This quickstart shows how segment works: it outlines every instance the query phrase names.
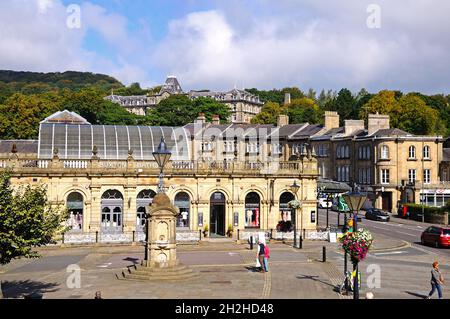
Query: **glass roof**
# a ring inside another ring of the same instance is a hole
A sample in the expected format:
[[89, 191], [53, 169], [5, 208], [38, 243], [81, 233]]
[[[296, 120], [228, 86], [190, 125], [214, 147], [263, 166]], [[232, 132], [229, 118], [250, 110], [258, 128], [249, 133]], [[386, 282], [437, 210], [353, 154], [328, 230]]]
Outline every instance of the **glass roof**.
[[160, 127], [138, 126], [92, 125], [58, 124], [42, 123], [40, 126], [38, 155], [40, 159], [51, 159], [53, 156], [53, 149], [58, 148], [58, 156], [62, 159], [89, 159], [93, 156], [92, 151], [95, 145], [98, 151], [97, 156], [101, 159], [122, 160], [127, 159], [129, 150], [132, 150], [134, 159], [139, 160], [154, 160], [152, 153], [158, 146], [163, 136], [167, 145], [172, 153], [171, 160], [190, 160], [190, 137], [189, 132], [182, 127]]

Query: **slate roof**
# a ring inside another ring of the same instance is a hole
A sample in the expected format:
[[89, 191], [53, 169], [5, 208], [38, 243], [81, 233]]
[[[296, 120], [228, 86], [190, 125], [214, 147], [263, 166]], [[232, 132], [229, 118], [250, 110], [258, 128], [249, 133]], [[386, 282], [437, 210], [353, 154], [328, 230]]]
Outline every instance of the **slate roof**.
[[14, 143], [16, 146], [17, 153], [28, 154], [37, 154], [38, 150], [38, 140], [0, 140], [0, 153], [11, 153], [13, 146]]

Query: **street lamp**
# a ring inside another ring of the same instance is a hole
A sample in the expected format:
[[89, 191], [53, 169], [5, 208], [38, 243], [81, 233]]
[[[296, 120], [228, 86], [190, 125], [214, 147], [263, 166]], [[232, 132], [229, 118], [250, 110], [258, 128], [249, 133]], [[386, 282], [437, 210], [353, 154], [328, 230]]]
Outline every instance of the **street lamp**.
[[[296, 223], [297, 225], [296, 216], [297, 209], [292, 207], [291, 210], [291, 215], [294, 216], [294, 247], [297, 248], [297, 230]], [[296, 180], [295, 179], [293, 185], [290, 186], [291, 191], [297, 196], [298, 191], [300, 188], [300, 187], [296, 182]], [[302, 248], [302, 236], [300, 233], [300, 247], [298, 248]]]
[[[344, 194], [343, 197], [349, 208], [351, 212], [353, 212], [354, 217], [353, 226], [353, 231], [356, 232], [358, 231], [357, 224], [358, 212], [362, 207], [367, 197], [368, 196], [359, 192], [349, 192], [351, 193]], [[354, 299], [359, 299], [359, 285], [358, 262], [354, 261], [353, 265], [353, 269], [355, 273], [354, 284], [354, 291], [353, 295]]]
[[156, 151], [152, 153], [160, 169], [158, 188], [158, 193], [162, 193], [164, 192], [163, 183], [163, 171], [164, 167], [167, 163], [171, 157], [171, 153], [168, 149], [163, 137], [162, 137], [159, 145]]
[[[163, 137], [162, 137], [159, 145], [156, 151], [152, 153], [157, 163], [160, 170], [158, 188], [158, 193], [164, 193], [163, 180], [163, 171], [164, 167], [167, 163], [171, 157], [171, 153], [168, 149]], [[149, 232], [149, 216], [146, 212], [144, 215], [145, 219], [145, 255], [144, 259], [148, 261], [148, 252], [149, 246], [148, 248]]]

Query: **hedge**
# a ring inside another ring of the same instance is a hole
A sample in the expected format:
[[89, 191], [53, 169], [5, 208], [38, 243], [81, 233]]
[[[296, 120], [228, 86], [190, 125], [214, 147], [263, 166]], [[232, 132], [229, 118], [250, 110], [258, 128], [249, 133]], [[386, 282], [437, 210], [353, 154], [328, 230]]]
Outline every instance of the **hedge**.
[[406, 206], [409, 213], [409, 218], [418, 221], [422, 221], [422, 210], [425, 216], [424, 217], [425, 222], [437, 223], [448, 223], [448, 221], [446, 222], [446, 216], [448, 213], [448, 206], [440, 207], [423, 206], [419, 204], [408, 203], [403, 205]]

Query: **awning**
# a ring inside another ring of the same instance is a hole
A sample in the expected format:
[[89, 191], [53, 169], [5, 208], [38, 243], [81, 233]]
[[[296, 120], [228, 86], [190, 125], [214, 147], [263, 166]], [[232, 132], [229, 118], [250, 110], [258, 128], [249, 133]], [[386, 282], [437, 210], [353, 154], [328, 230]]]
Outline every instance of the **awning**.
[[347, 192], [352, 191], [352, 189], [348, 184], [331, 180], [319, 178], [317, 182], [317, 186], [321, 193], [343, 193]]

